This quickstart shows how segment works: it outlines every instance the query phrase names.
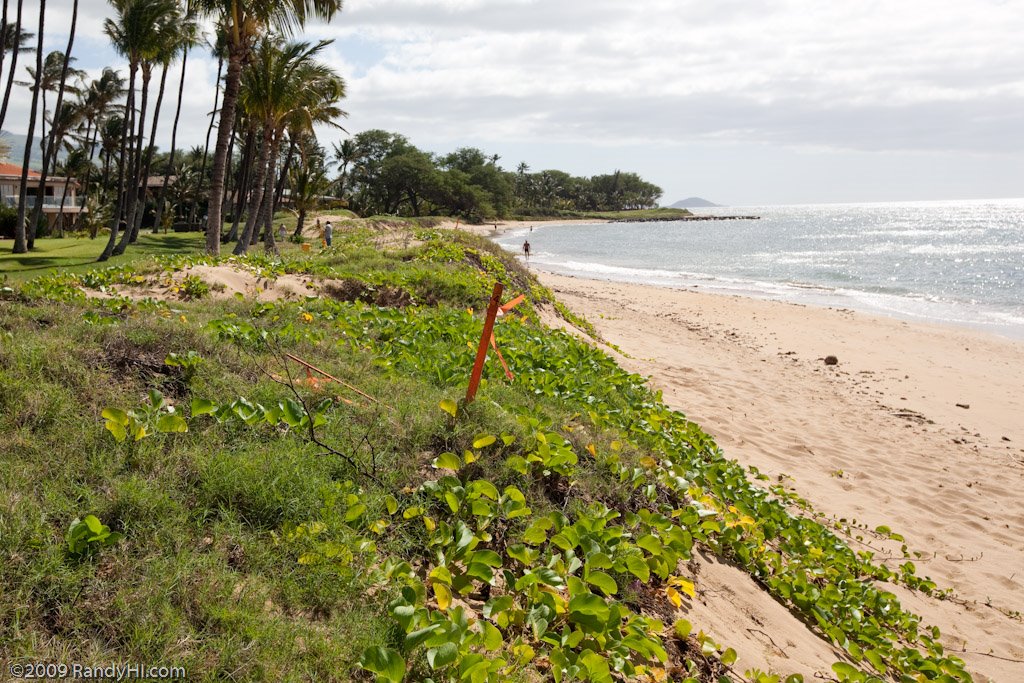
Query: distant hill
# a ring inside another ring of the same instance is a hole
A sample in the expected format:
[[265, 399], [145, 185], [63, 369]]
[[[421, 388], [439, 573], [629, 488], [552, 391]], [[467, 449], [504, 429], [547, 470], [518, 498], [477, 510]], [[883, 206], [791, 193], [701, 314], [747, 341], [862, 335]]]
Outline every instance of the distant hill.
[[[7, 162], [16, 165], [21, 166], [23, 159], [26, 135], [12, 133], [5, 130], [0, 130], [0, 136], [7, 142], [10, 147], [10, 153]], [[33, 143], [29, 166], [30, 170], [39, 170], [42, 165], [42, 156], [39, 147], [38, 137], [33, 139]], [[61, 153], [61, 157], [65, 156]]]
[[678, 201], [670, 205], [670, 208], [702, 208], [719, 207], [720, 205], [698, 197], [692, 197]]

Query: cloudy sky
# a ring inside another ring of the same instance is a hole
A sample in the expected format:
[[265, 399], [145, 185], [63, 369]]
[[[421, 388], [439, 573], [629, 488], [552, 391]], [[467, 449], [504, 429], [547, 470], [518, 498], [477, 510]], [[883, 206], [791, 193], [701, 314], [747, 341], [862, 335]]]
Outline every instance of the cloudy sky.
[[[328, 57], [348, 81], [347, 131], [381, 128], [403, 133], [421, 148], [442, 153], [469, 144], [500, 155], [506, 169], [525, 161], [534, 169], [557, 168], [583, 175], [633, 169], [665, 189], [664, 203], [695, 195], [731, 205], [1018, 197], [1024, 190], [1024, 0], [864, 0], [860, 2], [705, 0], [349, 0], [343, 14], [330, 25], [309, 25], [306, 38], [334, 38]], [[207, 111], [211, 110], [217, 63], [206, 55], [191, 55], [179, 138], [185, 146], [202, 144]], [[104, 65], [125, 66], [108, 46], [101, 27], [109, 6], [102, 0], [81, 0], [76, 66], [97, 73]], [[48, 0], [46, 49], [64, 49], [71, 0]], [[5, 128], [23, 133], [28, 106], [27, 89], [15, 91]], [[26, 23], [34, 31], [39, 1], [25, 0]], [[322, 141], [340, 139], [344, 133], [324, 131]]]

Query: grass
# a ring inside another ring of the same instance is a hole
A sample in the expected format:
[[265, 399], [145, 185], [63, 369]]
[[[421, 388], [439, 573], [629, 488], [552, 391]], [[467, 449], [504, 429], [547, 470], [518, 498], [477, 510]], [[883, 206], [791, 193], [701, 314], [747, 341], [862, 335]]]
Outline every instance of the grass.
[[[21, 282], [52, 272], [84, 273], [97, 267], [96, 260], [106, 246], [107, 236], [102, 235], [93, 240], [85, 237], [38, 238], [32, 251], [25, 254], [12, 254], [13, 240], [0, 240], [0, 279], [6, 277], [12, 282]], [[205, 252], [205, 236], [200, 232], [156, 234], [144, 229], [135, 244], [128, 247], [123, 255], [111, 258], [105, 265], [138, 264], [156, 257], [180, 255], [199, 255]], [[295, 226], [295, 217], [279, 213], [273, 225], [285, 224], [289, 238]], [[298, 246], [287, 240], [277, 246], [285, 253], [298, 250]], [[307, 240], [316, 240], [317, 236], [313, 235], [313, 223], [307, 223], [305, 231]], [[235, 243], [221, 245], [222, 253], [229, 254]]]
[[[0, 353], [0, 433], [6, 443], [0, 500], [0, 551], [6, 560], [0, 570], [3, 658], [100, 663], [115, 660], [174, 662], [190, 671], [189, 680], [333, 680], [349, 678], [363, 648], [388, 637], [394, 626], [378, 602], [366, 596], [369, 587], [356, 567], [300, 567], [294, 550], [272, 540], [285, 529], [321, 517], [327, 495], [354, 472], [343, 462], [323, 455], [299, 435], [238, 428], [185, 435], [168, 441], [115, 444], [97, 418], [106, 406], [133, 406], [153, 387], [185, 406], [190, 396], [241, 396], [268, 404], [281, 396], [281, 388], [257, 369], [274, 362], [266, 350], [251, 358], [201, 332], [209, 319], [250, 315], [249, 303], [200, 301], [179, 306], [187, 325], [176, 317], [138, 316], [108, 327], [91, 324], [80, 315], [89, 305], [46, 303], [11, 304], [0, 309], [0, 331], [9, 337]], [[367, 408], [333, 421], [322, 437], [340, 450], [360, 451], [360, 437], [368, 432], [378, 466], [392, 489], [418, 484], [423, 457], [440, 443], [469, 439], [480, 427], [471, 424], [450, 435], [437, 405], [446, 393], [415, 377], [391, 377], [356, 350], [300, 342], [290, 350], [358, 386], [394, 408], [394, 417]], [[63, 534], [74, 519], [90, 513], [127, 535], [128, 543], [91, 560], [70, 559], [62, 545]], [[192, 350], [203, 356], [202, 367], [187, 387], [163, 360], [169, 353]], [[381, 261], [378, 251], [370, 248], [345, 265], [347, 269], [392, 268], [401, 260]], [[140, 239], [139, 257], [177, 243], [174, 236]], [[400, 553], [407, 541], [395, 539], [391, 547]]]
[[[0, 240], [0, 278], [7, 276], [11, 281], [20, 282], [57, 270], [72, 273], [82, 273], [96, 267], [96, 261], [106, 245], [106, 237], [101, 236], [95, 239], [71, 237], [59, 238], [40, 238], [36, 240], [35, 249], [25, 254], [12, 254], [13, 240]], [[155, 235], [144, 231], [136, 244], [128, 248], [123, 256], [113, 258], [108, 264], [131, 263], [154, 256], [168, 256], [176, 254], [201, 253], [204, 247], [203, 236], [199, 233], [174, 233]]]
[[[687, 561], [698, 548], [740, 566], [820, 635], [848, 649], [852, 663], [837, 663], [840, 680], [864, 681], [871, 670], [895, 677], [940, 669], [954, 682], [970, 678], [885, 587], [891, 581], [928, 593], [936, 586], [915, 575], [912, 563], [894, 570], [852, 551], [845, 541], [869, 532], [818, 519], [802, 500], [726, 459], [710, 438], [595, 348], [537, 324], [536, 307], [554, 302], [516, 261], [482, 238], [409, 224], [397, 245], [392, 218], [339, 230], [334, 248], [305, 256], [292, 247], [281, 263], [256, 255], [244, 263], [269, 277], [295, 271], [319, 281], [326, 297], [274, 303], [204, 297], [171, 303], [84, 298], [77, 289], [104, 278], [44, 277], [0, 294], [0, 612], [0, 663], [46, 661], [92, 665], [129, 661], [186, 667], [189, 680], [375, 680], [363, 669], [394, 666], [410, 680], [547, 680], [556, 661], [577, 680], [610, 681], [609, 665], [635, 680], [711, 681], [735, 672], [735, 653], [684, 621], [683, 600], [696, 597]], [[481, 330], [480, 312], [496, 279], [531, 299], [501, 321], [494, 334], [517, 378], [510, 382], [491, 359], [476, 402], [458, 407]], [[92, 514], [124, 538], [82, 553], [70, 551], [64, 537], [75, 522]], [[364, 391], [288, 383], [299, 368], [283, 360], [287, 351]], [[147, 427], [117, 441], [118, 417]], [[886, 529], [871, 536], [875, 544], [902, 541]], [[193, 352], [191, 367], [166, 362]], [[757, 683], [780, 680], [758, 674], [746, 676]]]

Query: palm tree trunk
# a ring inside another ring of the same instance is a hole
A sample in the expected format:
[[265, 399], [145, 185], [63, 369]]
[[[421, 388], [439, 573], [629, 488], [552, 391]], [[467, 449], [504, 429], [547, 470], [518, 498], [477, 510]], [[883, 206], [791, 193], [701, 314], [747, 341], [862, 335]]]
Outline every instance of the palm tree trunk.
[[280, 174], [278, 174], [278, 179], [276, 187], [274, 203], [275, 214], [283, 198], [283, 193], [285, 189], [289, 170], [297, 147], [296, 137], [290, 136], [289, 143], [289, 147]]
[[148, 192], [148, 181], [155, 145], [155, 140], [164, 94], [169, 63], [165, 63], [163, 66], [150, 134], [150, 138], [146, 153], [141, 176], [142, 180], [142, 188], [139, 192], [139, 201], [132, 224], [132, 231], [129, 243], [136, 243], [145, 210], [145, 199]]
[[293, 234], [293, 237], [297, 238], [301, 237], [307, 215], [307, 211], [304, 205], [299, 211], [298, 214], [296, 229]]
[[134, 145], [131, 174], [129, 179], [130, 185], [126, 188], [127, 202], [124, 218], [125, 222], [125, 230], [120, 242], [113, 251], [113, 255], [119, 255], [123, 254], [130, 240], [134, 229], [135, 213], [140, 202], [144, 200], [145, 186], [140, 189], [141, 175], [143, 168], [143, 149], [145, 142], [146, 116], [147, 116], [149, 86], [152, 74], [152, 65], [147, 63], [142, 66], [141, 104], [138, 114], [138, 127], [137, 140]]
[[[34, 249], [35, 236], [39, 220], [42, 215], [42, 207], [43, 203], [40, 198], [45, 199], [45, 180], [41, 187], [37, 188], [37, 200], [34, 205], [26, 227], [27, 248], [30, 250]], [[44, 173], [41, 173], [41, 180], [45, 175], [45, 168], [47, 161], [48, 153], [46, 123], [47, 103], [47, 91], [44, 87], [41, 92], [42, 106], [42, 112], [40, 136], [40, 153]], [[26, 145], [31, 144], [32, 136], [26, 138]], [[41, 89], [41, 81], [36, 81], [36, 87]]]
[[278, 156], [281, 152], [279, 134], [275, 132], [270, 143], [270, 154], [267, 159], [266, 166], [266, 175], [263, 180], [263, 200], [259, 206], [259, 213], [256, 217], [256, 226], [253, 230], [252, 238], [249, 242], [250, 248], [260, 243], [260, 230], [268, 230], [273, 229], [270, 225], [273, 220], [273, 195], [275, 187], [274, 179], [276, 175], [275, 171], [278, 166]]
[[156, 211], [154, 221], [154, 233], [158, 232], [162, 224], [163, 215], [165, 208], [165, 198], [170, 176], [174, 169], [174, 164], [176, 149], [176, 136], [180, 118], [185, 80], [188, 54], [189, 50], [185, 49], [183, 53], [176, 111], [172, 129], [170, 155], [166, 171], [156, 204]]
[[255, 170], [255, 180], [249, 205], [249, 213], [246, 220], [245, 228], [233, 252], [236, 255], [244, 254], [253, 239], [253, 232], [256, 227], [265, 192], [266, 187], [270, 154], [272, 143], [273, 132], [269, 124], [264, 124], [263, 138], [258, 161]]
[[[42, 197], [45, 193], [46, 180], [51, 162], [55, 166], [58, 150], [57, 146], [59, 141], [57, 133], [66, 85], [66, 80], [75, 38], [79, 0], [74, 0], [68, 41], [64, 56], [54, 113], [49, 139], [45, 146], [43, 156], [43, 164], [41, 172], [38, 195]], [[38, 201], [28, 231], [28, 248], [33, 250], [37, 226], [42, 212], [42, 204]], [[62, 196], [61, 207], [56, 220], [62, 221], [64, 200]], [[67, 185], [65, 181], [64, 193], [66, 194]], [[45, 102], [44, 104], [44, 120], [45, 118]]]
[[[238, 122], [236, 117], [235, 127], [232, 132], [228, 148], [227, 159], [227, 166], [224, 197], [221, 206], [222, 218], [226, 213], [231, 204], [231, 193], [233, 189], [237, 190], [237, 174], [233, 175], [231, 172], [234, 149], [238, 138], [237, 125]], [[232, 178], [234, 178], [234, 188], [232, 188]]]
[[232, 214], [232, 226], [228, 234], [222, 239], [222, 243], [226, 244], [237, 240], [241, 218], [245, 206], [250, 184], [251, 172], [251, 161], [255, 145], [255, 130], [249, 126], [246, 136], [246, 141], [240, 159], [239, 167], [235, 182], [235, 195]]
[[[28, 172], [31, 155], [31, 141], [34, 135], [43, 64], [42, 52], [43, 48], [44, 24], [46, 0], [40, 0], [35, 79], [26, 140], [19, 190], [19, 201], [13, 253], [27, 253], [27, 248], [25, 218], [26, 220], [27, 186]], [[42, 197], [36, 197], [37, 203], [42, 201]], [[20, 3], [19, 5], [19, 26], [20, 24]]]
[[[20, 49], [20, 38], [22, 26], [22, 20], [23, 0], [18, 0], [16, 15], [15, 43], [12, 49], [12, 59], [2, 104], [0, 108], [0, 129], [4, 124], [14, 80]], [[7, 5], [5, 1], [5, 11]]]
[[[215, 86], [215, 97], [213, 109], [210, 115], [210, 120], [206, 135], [200, 172], [198, 178], [200, 184], [204, 181], [206, 170], [210, 139], [214, 125], [214, 117], [218, 110], [218, 104], [221, 91], [221, 80], [223, 65], [223, 57], [218, 57], [218, 68]], [[195, 222], [199, 193], [199, 188], [197, 187], [194, 199], [190, 210], [188, 222], [191, 224]]]
[[66, 180], [63, 186], [60, 205], [56, 220], [56, 226], [58, 229], [58, 237], [63, 238], [64, 234], [65, 219], [64, 218], [64, 210], [67, 197], [68, 184], [67, 180], [68, 178], [66, 175]]
[[[274, 189], [272, 185], [267, 188], [266, 206], [262, 208], [264, 231], [264, 243], [266, 251], [277, 253], [277, 249], [273, 227], [273, 221], [275, 202], [274, 195], [270, 190]], [[276, 155], [271, 160], [268, 170], [268, 177], [272, 182], [276, 174], [275, 171], [276, 164], [275, 163]]]
[[209, 202], [209, 211], [206, 240], [207, 254], [219, 255], [222, 224], [221, 205], [224, 192], [224, 185], [227, 169], [227, 151], [234, 125], [244, 52], [244, 48], [240, 46], [232, 46], [229, 53], [228, 66], [225, 81], [223, 102], [221, 107], [216, 147], [213, 162]]
[[[283, 135], [283, 130], [277, 130], [274, 135], [268, 165], [264, 202], [261, 208], [258, 224], [263, 226], [264, 234], [263, 238], [267, 250], [277, 252], [273, 233], [273, 220], [276, 204], [275, 197], [277, 189], [275, 181], [277, 175], [276, 170], [281, 136]], [[252, 245], [258, 243], [258, 227], [253, 236]]]
[[83, 213], [81, 209], [85, 207], [89, 192], [93, 167], [92, 160], [99, 128], [97, 123], [96, 128], [92, 128], [93, 122], [90, 121], [86, 133], [85, 139], [90, 151], [88, 159], [88, 163], [85, 176], [81, 183], [81, 191], [79, 195], [80, 209], [76, 214], [72, 226], [72, 230], [77, 230]]
[[0, 74], [2, 74], [2, 68], [5, 60], [6, 40], [6, 29], [8, 21], [8, 10], [9, 4], [8, 0], [3, 0], [2, 18], [0, 18], [0, 45]]
[[118, 184], [114, 210], [112, 214], [109, 240], [103, 252], [98, 259], [98, 262], [103, 262], [109, 259], [116, 245], [124, 201], [125, 187], [125, 170], [128, 142], [128, 132], [130, 128], [128, 121], [131, 112], [134, 107], [134, 99], [137, 65], [130, 64], [129, 86], [125, 105], [124, 122], [122, 126], [121, 144], [121, 152], [118, 162]]

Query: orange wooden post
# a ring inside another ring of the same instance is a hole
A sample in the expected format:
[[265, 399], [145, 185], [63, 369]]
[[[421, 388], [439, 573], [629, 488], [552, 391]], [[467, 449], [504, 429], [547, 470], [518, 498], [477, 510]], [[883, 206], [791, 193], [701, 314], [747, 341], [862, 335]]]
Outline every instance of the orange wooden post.
[[503, 290], [503, 286], [500, 282], [495, 284], [487, 309], [484, 328], [482, 333], [465, 398], [465, 404], [472, 402], [478, 388], [487, 352], [488, 345], [492, 335], [496, 315], [500, 305], [500, 301]]

